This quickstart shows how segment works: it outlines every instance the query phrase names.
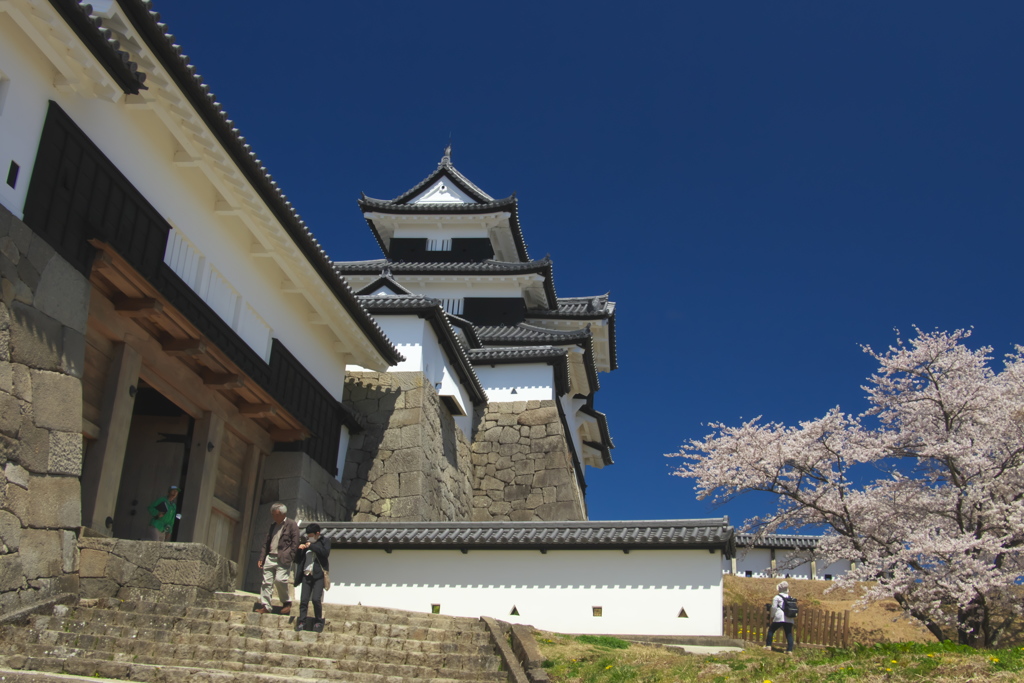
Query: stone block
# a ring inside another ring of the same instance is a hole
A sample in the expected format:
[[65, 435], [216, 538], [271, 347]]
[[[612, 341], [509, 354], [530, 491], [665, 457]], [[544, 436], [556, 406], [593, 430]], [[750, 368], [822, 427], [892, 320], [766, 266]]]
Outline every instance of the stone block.
[[556, 423], [551, 423], [546, 426], [546, 431], [549, 436], [564, 436], [563, 428], [560, 422], [554, 422]]
[[422, 472], [404, 472], [399, 475], [399, 495], [404, 497], [407, 496], [418, 496], [423, 494], [424, 490], [424, 476]]
[[509, 521], [534, 521], [540, 519], [533, 510], [522, 509], [524, 510], [515, 510], [509, 513]]
[[526, 497], [526, 509], [534, 510], [541, 506], [544, 502], [543, 492], [533, 491]]
[[21, 254], [13, 238], [8, 235], [0, 237], [0, 254], [9, 261], [12, 265], [17, 266], [20, 262], [21, 258]]
[[62, 367], [63, 345], [63, 327], [61, 323], [35, 308], [20, 301], [15, 301], [11, 306], [12, 318], [10, 332], [10, 355], [13, 362], [20, 363], [36, 369], [60, 371]]
[[84, 372], [85, 348], [85, 335], [69, 327], [63, 327], [63, 347], [61, 371], [71, 376], [81, 379]]
[[24, 468], [12, 462], [8, 462], [5, 467], [4, 471], [7, 482], [14, 484], [24, 489], [28, 489], [30, 478], [30, 473]]
[[[0, 393], [0, 433], [14, 438], [18, 433], [22, 422], [22, 402], [16, 397], [10, 393]], [[11, 378], [9, 384], [13, 385], [13, 373], [7, 373]], [[10, 369], [10, 365], [5, 363], [3, 365]]]
[[536, 453], [556, 453], [565, 451], [567, 447], [564, 439], [560, 436], [550, 436], [531, 442], [531, 452]]
[[423, 412], [422, 408], [404, 408], [397, 409], [392, 413], [388, 424], [390, 428], [402, 427], [409, 425], [416, 425], [420, 423], [423, 417]]
[[570, 477], [568, 472], [562, 469], [549, 469], [535, 472], [532, 485], [536, 488], [551, 487], [558, 487], [568, 485], [571, 481]]
[[16, 553], [14, 554], [0, 555], [0, 593], [21, 589], [27, 587], [21, 555]]
[[532, 489], [530, 486], [521, 486], [514, 485], [508, 486], [504, 489], [504, 500], [509, 501], [526, 498], [531, 493]]
[[520, 436], [519, 431], [512, 427], [502, 427], [498, 440], [499, 444], [513, 444], [518, 443]]
[[489, 490], [500, 490], [504, 489], [504, 483], [493, 477], [486, 475], [480, 485], [482, 490], [486, 491]]
[[33, 420], [37, 426], [67, 432], [80, 432], [82, 427], [82, 396], [81, 381], [74, 377], [55, 372], [35, 370], [31, 373], [33, 396]]
[[82, 579], [102, 578], [107, 576], [107, 567], [108, 561], [111, 556], [107, 551], [84, 548], [80, 550], [79, 569], [79, 573]]
[[13, 514], [5, 510], [0, 510], [0, 543], [4, 548], [3, 553], [17, 552], [20, 546], [22, 528], [21, 521]]
[[63, 556], [62, 545], [62, 535], [60, 531], [39, 529], [23, 529], [21, 537], [19, 551], [26, 580], [57, 576], [62, 573]]
[[426, 518], [422, 497], [414, 497], [398, 498], [393, 500], [389, 518], [394, 520], [407, 521], [420, 521]]
[[14, 390], [14, 366], [6, 360], [0, 352], [0, 393], [15, 395]]
[[43, 239], [35, 235], [30, 244], [26, 254], [27, 258], [36, 270], [40, 273], [44, 271], [50, 260], [55, 254], [54, 249]]
[[81, 525], [81, 507], [80, 486], [78, 478], [63, 476], [31, 476], [30, 481], [30, 499], [28, 509], [28, 517], [25, 521], [27, 527], [41, 528], [74, 528]]
[[21, 520], [23, 526], [27, 526], [26, 521], [29, 515], [29, 505], [31, 497], [27, 489], [19, 486], [8, 485], [6, 488], [6, 497], [2, 502], [4, 508], [11, 512]]
[[491, 503], [489, 511], [492, 515], [499, 516], [508, 515], [512, 510], [512, 506], [509, 502], [503, 501]]
[[386, 471], [399, 473], [404, 472], [423, 471], [426, 464], [424, 452], [422, 448], [405, 448], [407, 449], [396, 450], [387, 461], [387, 466]]
[[32, 243], [34, 239], [38, 239], [27, 225], [12, 215], [9, 225], [9, 231], [8, 233], [13, 240], [20, 253], [24, 254], [29, 252]]
[[546, 425], [550, 423], [560, 421], [556, 407], [546, 407], [532, 410], [528, 410], [518, 415], [518, 424], [528, 426]]
[[498, 470], [494, 473], [494, 477], [500, 480], [505, 484], [511, 484], [515, 478], [515, 472], [510, 469], [502, 469]]
[[399, 495], [399, 473], [385, 473], [375, 479], [372, 484], [373, 490], [382, 498], [393, 498]]
[[557, 488], [553, 486], [548, 486], [550, 487], [545, 487], [541, 490], [543, 495], [544, 503], [555, 503], [557, 499]]
[[35, 427], [30, 416], [23, 423], [18, 435], [19, 441], [18, 457], [22, 465], [31, 472], [39, 474], [48, 473], [50, 452], [50, 432], [46, 429]]
[[40, 273], [32, 264], [28, 259], [22, 258], [17, 265], [17, 276], [30, 290], [35, 290], [40, 282]]
[[36, 292], [34, 301], [36, 308], [57, 321], [83, 334], [86, 332], [90, 295], [90, 282], [63, 258], [50, 258], [42, 272]]
[[66, 530], [61, 532], [62, 536], [62, 571], [66, 574], [74, 573], [78, 571], [79, 565], [79, 554], [77, 542], [77, 534], [73, 531]]
[[75, 476], [81, 476], [83, 453], [83, 436], [79, 433], [74, 433], [53, 431], [49, 433], [49, 464], [48, 469], [50, 473]]
[[486, 508], [474, 508], [471, 513], [470, 521], [477, 522], [482, 522], [491, 521], [493, 518], [490, 513]]
[[30, 370], [27, 366], [19, 364], [10, 364], [8, 367], [12, 368], [13, 380], [13, 394], [20, 399], [29, 403], [32, 403], [32, 395]]
[[546, 503], [535, 510], [536, 518], [543, 521], [577, 521], [583, 518], [580, 508], [576, 503], [566, 502], [559, 502], [555, 503]]
[[[116, 540], [110, 551], [114, 556], [129, 560], [135, 565], [143, 569], [153, 571], [164, 554], [163, 545], [146, 541], [139, 541], [119, 539]], [[269, 523], [269, 509], [266, 519]], [[263, 525], [260, 529], [266, 529]]]

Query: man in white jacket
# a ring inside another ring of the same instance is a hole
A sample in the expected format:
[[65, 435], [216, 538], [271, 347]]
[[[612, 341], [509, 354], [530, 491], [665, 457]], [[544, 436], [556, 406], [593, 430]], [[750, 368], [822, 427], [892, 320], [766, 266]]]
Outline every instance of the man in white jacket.
[[785, 599], [790, 597], [788, 593], [789, 586], [787, 580], [777, 584], [777, 593], [773, 599], [769, 612], [771, 622], [767, 634], [764, 649], [771, 650], [775, 633], [780, 627], [784, 630], [787, 641], [786, 655], [791, 655], [794, 648], [794, 640], [793, 629], [795, 618], [786, 616], [784, 608], [785, 604]]

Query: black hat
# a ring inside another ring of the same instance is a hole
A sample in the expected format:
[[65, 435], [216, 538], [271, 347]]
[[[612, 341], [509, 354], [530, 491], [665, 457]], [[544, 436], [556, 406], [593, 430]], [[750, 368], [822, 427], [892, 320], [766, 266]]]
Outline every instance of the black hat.
[[317, 533], [321, 531], [320, 525], [316, 523], [311, 523], [306, 527], [305, 532], [306, 534]]

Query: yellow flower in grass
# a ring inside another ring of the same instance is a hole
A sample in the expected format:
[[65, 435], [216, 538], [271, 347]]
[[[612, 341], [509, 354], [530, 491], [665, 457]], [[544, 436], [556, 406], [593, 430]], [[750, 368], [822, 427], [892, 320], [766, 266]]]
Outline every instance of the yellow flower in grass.
[[886, 672], [890, 672], [893, 670], [890, 668], [886, 668]]
[[605, 671], [606, 670], [613, 668], [614, 665], [609, 665], [605, 667]]
[[992, 657], [991, 660], [993, 663], [997, 663], [999, 662], [999, 658], [997, 657]]
[[892, 665], [893, 664], [897, 664], [899, 662], [896, 660], [891, 660]]
[[[926, 655], [928, 656], [926, 657], [934, 657], [934, 654], [930, 653]], [[1023, 647], [1022, 649], [1024, 649]]]

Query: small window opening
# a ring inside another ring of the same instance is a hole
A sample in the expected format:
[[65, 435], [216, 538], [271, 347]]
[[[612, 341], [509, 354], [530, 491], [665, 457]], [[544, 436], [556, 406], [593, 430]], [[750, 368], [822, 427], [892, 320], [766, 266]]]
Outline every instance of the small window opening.
[[520, 614], [516, 606], [513, 606], [510, 612], [510, 616], [519, 616]]
[[432, 604], [431, 607], [431, 613], [434, 614], [440, 614], [441, 606], [440, 604]]
[[831, 574], [825, 574], [824, 579], [824, 580], [828, 581], [832, 581], [833, 579], [833, 575]]
[[688, 618], [688, 614], [686, 613], [685, 608], [681, 607], [681, 608], [678, 614], [678, 618]]
[[20, 168], [16, 162], [12, 161], [11, 162], [7, 179], [7, 183], [11, 188], [15, 188]]
[[749, 578], [752, 577], [752, 570], [747, 570], [744, 572], [744, 576]]
[[603, 617], [603, 607], [599, 606], [593, 606], [592, 609], [592, 615], [595, 617]]
[[452, 239], [428, 238], [427, 241], [427, 251], [452, 251]]

